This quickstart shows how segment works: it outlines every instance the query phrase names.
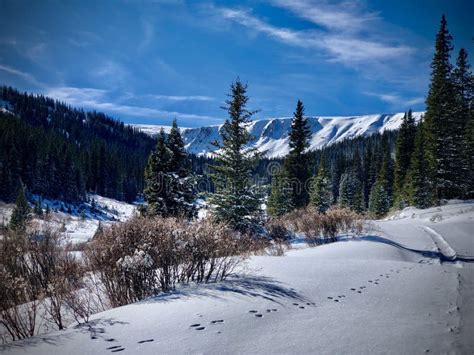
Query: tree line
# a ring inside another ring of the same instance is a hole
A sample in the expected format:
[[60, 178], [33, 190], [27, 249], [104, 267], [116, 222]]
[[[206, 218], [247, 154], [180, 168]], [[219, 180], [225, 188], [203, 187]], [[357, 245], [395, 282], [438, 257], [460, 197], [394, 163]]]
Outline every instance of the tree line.
[[144, 190], [143, 170], [155, 140], [131, 127], [98, 112], [85, 112], [44, 96], [21, 93], [10, 87], [1, 87], [1, 99], [3, 109], [0, 113], [0, 199], [9, 202], [14, 201], [21, 185], [25, 185], [29, 193], [70, 202], [84, 201], [87, 191], [121, 200], [132, 201]]

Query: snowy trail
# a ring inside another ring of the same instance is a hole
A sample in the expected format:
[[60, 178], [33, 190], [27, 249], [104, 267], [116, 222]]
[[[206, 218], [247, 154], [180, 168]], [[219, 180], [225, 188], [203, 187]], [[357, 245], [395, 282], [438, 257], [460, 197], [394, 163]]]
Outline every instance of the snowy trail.
[[[462, 268], [450, 262], [440, 263], [439, 252], [431, 237], [422, 228], [427, 225], [439, 232], [438, 226], [449, 227], [450, 220], [446, 218], [442, 224], [434, 224], [424, 219], [404, 219], [376, 222], [376, 232], [361, 238], [344, 238], [339, 242], [318, 247], [291, 250], [284, 257], [264, 256], [253, 256], [239, 275], [221, 283], [184, 287], [172, 293], [95, 315], [89, 326], [72, 327], [62, 332], [56, 332], [0, 347], [0, 352], [8, 354], [102, 354], [112, 352], [127, 354], [176, 354], [195, 353], [216, 354], [335, 353], [368, 354], [470, 353], [474, 352], [474, 342], [472, 338], [474, 311], [472, 305], [474, 272], [473, 263], [461, 263]], [[457, 237], [465, 237], [470, 234], [463, 230]], [[468, 222], [468, 230], [474, 225]]]

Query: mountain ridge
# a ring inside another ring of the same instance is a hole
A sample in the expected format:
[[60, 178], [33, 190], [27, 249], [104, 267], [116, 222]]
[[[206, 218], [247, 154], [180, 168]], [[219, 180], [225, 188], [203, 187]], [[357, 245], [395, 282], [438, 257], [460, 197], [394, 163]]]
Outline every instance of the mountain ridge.
[[[361, 135], [366, 136], [376, 133], [381, 133], [386, 130], [394, 130], [400, 127], [404, 114], [404, 113], [346, 116], [307, 116], [311, 134], [309, 150], [314, 150], [347, 139], [354, 138]], [[281, 117], [257, 120], [249, 122], [246, 128], [253, 137], [248, 146], [256, 149], [261, 152], [265, 152], [267, 158], [284, 157], [289, 151], [289, 134], [292, 117]], [[182, 128], [182, 133], [186, 148], [189, 153], [200, 155], [206, 155], [215, 151], [216, 147], [211, 144], [212, 141], [222, 142], [219, 133], [223, 124], [194, 128]], [[163, 126], [140, 125], [132, 125], [150, 135], [156, 135]], [[419, 122], [424, 112], [413, 112], [414, 119]]]

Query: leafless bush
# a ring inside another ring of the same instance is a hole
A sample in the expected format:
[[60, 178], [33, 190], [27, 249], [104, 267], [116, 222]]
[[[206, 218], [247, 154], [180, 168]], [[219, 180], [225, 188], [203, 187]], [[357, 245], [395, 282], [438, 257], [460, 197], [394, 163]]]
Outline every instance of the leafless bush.
[[296, 210], [280, 218], [279, 223], [285, 227], [290, 233], [300, 233], [304, 235], [309, 244], [316, 245], [327, 242], [334, 241], [336, 237], [339, 233], [347, 233], [349, 232], [360, 233], [363, 226], [360, 217], [354, 212], [348, 209], [342, 208], [333, 208], [322, 214], [312, 209], [304, 209]]
[[64, 296], [78, 287], [81, 276], [81, 270], [79, 264], [68, 250], [61, 246], [59, 233], [48, 228], [40, 230], [16, 231], [8, 230], [1, 242], [0, 269], [0, 321], [13, 340], [25, 338], [36, 334], [40, 325], [40, 310], [44, 311], [51, 321], [60, 329], [64, 328]]
[[81, 288], [73, 292], [67, 293], [64, 301], [68, 309], [77, 323], [89, 322], [90, 315], [106, 310], [108, 308], [103, 299], [102, 300], [103, 291], [101, 285], [92, 273], [89, 273], [83, 278]]
[[191, 222], [172, 219], [135, 217], [127, 222], [104, 229], [98, 233], [86, 251], [87, 258], [91, 269], [95, 271], [103, 284], [106, 293], [112, 306], [118, 306], [134, 302], [162, 291], [173, 289], [178, 282], [206, 282], [224, 280], [238, 264], [243, 254], [254, 246], [251, 238], [237, 234], [225, 226], [212, 224], [207, 221]]
[[280, 256], [284, 255], [285, 249], [290, 248], [291, 244], [290, 245], [291, 234], [281, 219], [277, 218], [273, 218], [267, 222], [265, 226], [269, 237], [271, 241], [271, 246], [270, 251], [272, 255]]

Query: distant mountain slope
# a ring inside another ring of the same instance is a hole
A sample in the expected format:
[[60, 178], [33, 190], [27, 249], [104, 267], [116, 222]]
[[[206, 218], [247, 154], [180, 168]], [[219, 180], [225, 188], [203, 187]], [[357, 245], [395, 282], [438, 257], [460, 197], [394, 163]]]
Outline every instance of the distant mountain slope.
[[41, 95], [22, 93], [10, 87], [0, 87], [0, 200], [8, 202], [14, 201], [21, 182], [26, 185], [28, 192], [45, 197], [71, 202], [83, 201], [89, 192], [120, 200], [133, 201], [143, 189], [143, 171], [149, 155], [156, 143], [152, 137], [102, 113], [83, 111]]
[[[363, 135], [365, 136], [375, 133], [381, 133], [385, 130], [394, 130], [400, 127], [404, 113], [378, 114], [362, 116], [326, 117], [308, 117], [309, 123], [312, 134], [310, 142], [310, 151], [321, 147], [347, 139]], [[266, 157], [271, 158], [285, 156], [289, 151], [289, 132], [291, 125], [291, 118], [275, 118], [253, 121], [246, 127], [254, 138], [249, 144], [262, 152], [266, 152]], [[200, 155], [214, 151], [215, 147], [210, 144], [214, 140], [221, 141], [219, 131], [223, 125], [198, 128], [186, 128], [182, 130], [188, 152]], [[162, 126], [142, 125], [135, 126], [148, 134], [156, 134]], [[423, 112], [414, 112], [413, 115], [416, 121], [420, 120]]]

